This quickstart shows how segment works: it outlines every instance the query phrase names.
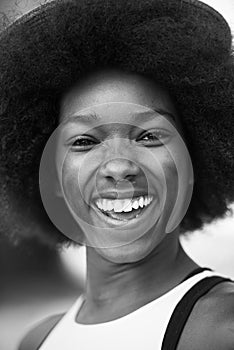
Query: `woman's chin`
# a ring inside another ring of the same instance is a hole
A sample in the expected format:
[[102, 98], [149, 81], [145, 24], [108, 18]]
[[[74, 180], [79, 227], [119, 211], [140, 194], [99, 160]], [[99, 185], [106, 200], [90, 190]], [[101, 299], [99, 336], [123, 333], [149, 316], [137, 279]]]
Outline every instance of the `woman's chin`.
[[137, 262], [145, 258], [154, 248], [157, 244], [156, 236], [153, 238], [154, 230], [152, 229], [141, 237], [134, 241], [130, 243], [121, 246], [115, 247], [110, 247], [102, 248], [94, 247], [97, 253], [109, 261], [116, 263], [132, 263]]

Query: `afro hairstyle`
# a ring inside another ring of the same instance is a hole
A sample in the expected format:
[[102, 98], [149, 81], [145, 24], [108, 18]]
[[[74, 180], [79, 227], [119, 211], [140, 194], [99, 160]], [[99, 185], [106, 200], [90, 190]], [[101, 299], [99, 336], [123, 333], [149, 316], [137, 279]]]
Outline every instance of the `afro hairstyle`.
[[180, 224], [181, 235], [203, 228], [204, 224], [209, 223], [216, 219], [223, 218], [232, 210], [228, 207], [234, 200], [234, 68], [230, 32], [226, 29], [220, 30], [220, 26], [225, 27], [216, 12], [212, 24], [207, 10], [196, 10], [192, 1], [190, 5], [185, 0], [183, 7], [181, 1], [149, 0], [145, 1], [125, 0], [83, 1], [59, 1], [51, 16], [46, 17], [49, 7], [32, 21], [30, 31], [27, 24], [20, 26], [15, 30], [0, 38], [0, 126], [1, 133], [0, 154], [0, 232], [4, 233], [15, 243], [34, 237], [54, 247], [70, 243], [69, 239], [56, 228], [49, 218], [42, 203], [39, 187], [39, 169], [42, 152], [49, 138], [58, 125], [59, 103], [62, 94], [82, 76], [95, 69], [108, 67], [121, 69], [127, 72], [135, 72], [152, 78], [166, 88], [173, 97], [185, 131], [188, 149], [192, 160], [195, 181], [191, 201], [186, 214]]

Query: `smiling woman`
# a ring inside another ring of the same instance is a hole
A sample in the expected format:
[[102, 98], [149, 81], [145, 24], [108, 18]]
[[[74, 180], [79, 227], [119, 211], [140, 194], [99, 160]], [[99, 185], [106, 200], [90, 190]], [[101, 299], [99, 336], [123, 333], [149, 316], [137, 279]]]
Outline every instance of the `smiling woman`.
[[[65, 196], [73, 212], [79, 215], [79, 222], [83, 229], [89, 244], [98, 245], [103, 244], [103, 255], [114, 254], [113, 259], [122, 261], [124, 253], [125, 260], [130, 262], [143, 257], [153, 250], [152, 233], [156, 242], [160, 242], [177, 196], [178, 180], [177, 167], [182, 180], [184, 192], [180, 199], [180, 204], [177, 208], [177, 216], [184, 217], [182, 211], [190, 198], [190, 192], [186, 183], [188, 177], [192, 180], [192, 171], [190, 162], [186, 163], [187, 155], [179, 138], [178, 130], [182, 133], [181, 122], [172, 100], [167, 92], [154, 81], [141, 75], [109, 69], [90, 74], [87, 78], [74, 86], [62, 97], [60, 114], [59, 141], [57, 145], [57, 167], [63, 191], [56, 191], [60, 197]], [[73, 240], [79, 243], [81, 238], [77, 234], [77, 230], [72, 234], [67, 228], [62, 231]], [[161, 217], [157, 235], [155, 231], [155, 223], [163, 212], [164, 216]], [[88, 228], [84, 225], [83, 220], [87, 221], [92, 227]], [[62, 212], [56, 212], [56, 217], [61, 217]], [[44, 162], [43, 168], [47, 169], [47, 162]], [[53, 208], [55, 199], [53, 197], [51, 205]], [[119, 226], [121, 230], [111, 230]], [[114, 248], [111, 253], [108, 247]], [[43, 172], [47, 178], [47, 170]], [[106, 225], [112, 229], [107, 231]], [[45, 151], [51, 153], [50, 148]], [[180, 166], [180, 159], [184, 161]]]
[[215, 219], [224, 217], [231, 210], [227, 207], [234, 199], [234, 144], [233, 137], [234, 75], [230, 29], [221, 15], [201, 2], [193, 0], [161, 0], [137, 1], [115, 0], [68, 1], [54, 0], [23, 17], [10, 26], [0, 37], [1, 141], [1, 226], [12, 239], [23, 240], [23, 236], [36, 235], [52, 246], [59, 247], [67, 242], [87, 246], [87, 278], [85, 291], [66, 314], [50, 318], [31, 331], [22, 342], [20, 349], [60, 350], [67, 349], [143, 349], [231, 349], [234, 345], [233, 331], [233, 281], [219, 276], [215, 271], [198, 266], [183, 250], [179, 240], [179, 235], [190, 233]]

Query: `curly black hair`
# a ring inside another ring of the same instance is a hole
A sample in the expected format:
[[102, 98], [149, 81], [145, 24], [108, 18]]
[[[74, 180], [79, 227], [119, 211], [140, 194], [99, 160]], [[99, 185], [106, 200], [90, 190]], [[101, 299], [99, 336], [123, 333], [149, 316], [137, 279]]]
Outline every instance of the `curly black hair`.
[[[46, 213], [40, 197], [38, 173], [42, 152], [50, 136], [58, 125], [59, 103], [62, 94], [73, 84], [87, 73], [99, 68], [116, 68], [128, 72], [135, 72], [152, 78], [167, 89], [174, 99], [181, 119], [193, 165], [195, 182], [192, 198], [187, 212], [180, 225], [181, 234], [192, 232], [217, 219], [226, 217], [227, 213], [234, 214], [229, 206], [234, 200], [234, 64], [230, 41], [231, 35], [220, 30], [220, 17], [212, 25], [207, 11], [195, 11], [192, 5], [182, 5], [179, 12], [174, 9], [176, 1], [156, 1], [161, 4], [155, 9], [154, 0], [142, 1], [111, 0], [98, 1], [60, 2], [50, 19], [43, 15], [43, 31], [38, 26], [39, 21], [34, 21], [29, 30], [27, 23], [0, 39], [0, 128], [1, 132], [0, 161], [0, 230], [14, 241], [20, 241], [24, 238], [37, 237], [51, 246], [59, 246], [71, 242], [53, 224]], [[206, 23], [205, 27], [200, 23]]]

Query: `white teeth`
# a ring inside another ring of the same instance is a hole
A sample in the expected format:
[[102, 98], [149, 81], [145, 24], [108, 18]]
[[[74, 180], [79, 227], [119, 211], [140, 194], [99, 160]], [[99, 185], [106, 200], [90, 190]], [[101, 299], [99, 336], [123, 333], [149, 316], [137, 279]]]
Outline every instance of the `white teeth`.
[[143, 208], [145, 206], [149, 205], [153, 199], [153, 197], [151, 196], [141, 196], [136, 199], [132, 200], [131, 198], [125, 199], [119, 200], [121, 199], [110, 200], [105, 198], [105, 199], [101, 198], [97, 200], [95, 202], [98, 208], [104, 211], [109, 211], [113, 210], [118, 213], [123, 212], [129, 212], [133, 210], [131, 209], [138, 209], [139, 207]]
[[104, 199], [103, 202], [103, 209], [106, 210], [107, 206], [107, 199]]
[[107, 199], [102, 199], [104, 200], [100, 203], [101, 205], [103, 210], [106, 210], [107, 204]]
[[101, 202], [97, 201], [96, 200], [96, 204], [99, 209], [103, 210], [103, 206]]
[[114, 211], [117, 212], [122, 212], [126, 205], [125, 204], [125, 200], [115, 200], [114, 203]]
[[132, 206], [131, 201], [130, 201], [126, 208], [125, 207], [124, 212], [128, 212], [132, 211]]
[[137, 200], [135, 200], [132, 205], [132, 206], [134, 209], [138, 209], [139, 205], [139, 201]]
[[139, 200], [139, 205], [142, 209], [144, 205], [144, 200], [142, 196], [141, 196]]
[[112, 202], [108, 200], [105, 201], [107, 201], [106, 210], [111, 211], [113, 208]]

